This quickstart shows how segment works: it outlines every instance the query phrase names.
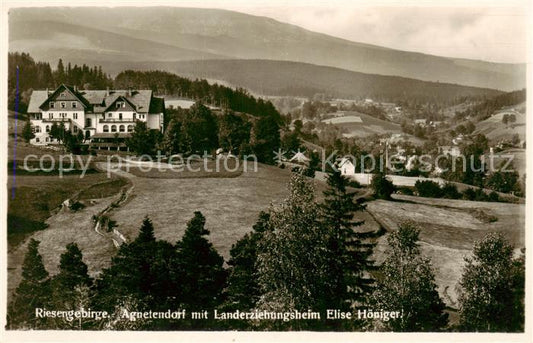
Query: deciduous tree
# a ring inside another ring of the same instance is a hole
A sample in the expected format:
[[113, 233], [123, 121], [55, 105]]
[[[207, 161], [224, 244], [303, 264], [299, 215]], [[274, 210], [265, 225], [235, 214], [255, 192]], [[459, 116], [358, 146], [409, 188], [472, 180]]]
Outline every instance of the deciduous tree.
[[421, 256], [418, 240], [420, 230], [409, 224], [402, 224], [397, 231], [391, 233], [388, 239], [388, 248], [386, 252], [386, 258], [381, 268], [382, 277], [378, 282], [373, 298], [375, 309], [380, 309], [401, 312], [401, 318], [387, 321], [380, 321], [375, 323], [378, 329], [397, 331], [441, 331], [447, 324], [448, 314], [444, 313], [445, 305], [439, 296], [430, 260]]
[[524, 293], [525, 267], [523, 258], [513, 260], [513, 248], [500, 233], [491, 233], [474, 245], [472, 257], [465, 258], [466, 263], [460, 283], [462, 290], [459, 300], [460, 304], [460, 325], [463, 330], [470, 331], [501, 332], [519, 332], [524, 330]]

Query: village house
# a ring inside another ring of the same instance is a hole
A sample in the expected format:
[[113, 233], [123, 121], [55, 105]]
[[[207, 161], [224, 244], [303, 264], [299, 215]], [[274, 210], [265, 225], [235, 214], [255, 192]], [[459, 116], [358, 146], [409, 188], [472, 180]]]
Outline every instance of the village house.
[[459, 147], [457, 146], [440, 146], [439, 149], [439, 153], [445, 155], [449, 155], [453, 157], [457, 157], [461, 155], [461, 151]]
[[65, 129], [77, 135], [81, 130], [86, 142], [96, 149], [125, 149], [124, 140], [132, 133], [137, 121], [145, 122], [148, 128], [163, 131], [164, 127], [164, 99], [153, 96], [152, 90], [82, 90], [62, 84], [56, 90], [36, 90], [32, 93], [27, 111], [29, 115], [35, 137], [29, 142], [36, 145], [58, 144], [57, 140], [49, 136], [51, 127], [54, 123], [58, 125], [63, 124]]

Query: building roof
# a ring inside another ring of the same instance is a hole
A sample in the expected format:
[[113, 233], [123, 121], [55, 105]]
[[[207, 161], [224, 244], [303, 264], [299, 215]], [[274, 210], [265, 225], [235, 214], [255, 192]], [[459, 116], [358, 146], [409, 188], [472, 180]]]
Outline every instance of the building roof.
[[40, 108], [41, 104], [45, 102], [45, 101], [48, 97], [48, 91], [44, 90], [34, 90], [31, 95], [30, 100], [27, 111], [29, 113], [39, 113], [41, 112]]
[[70, 86], [62, 85], [51, 93], [46, 90], [33, 90], [28, 107], [28, 113], [39, 113], [41, 105], [48, 100], [52, 96], [64, 87], [74, 94], [83, 104], [95, 113], [103, 113], [118, 97], [123, 97], [134, 106], [137, 112], [142, 113], [164, 113], [164, 99], [153, 97], [152, 90], [77, 90]]
[[345, 165], [351, 166], [349, 165], [353, 166], [353, 164], [351, 160], [345, 157], [343, 157], [339, 163], [338, 165], [339, 167], [340, 168]]
[[298, 151], [290, 160], [291, 162], [295, 160], [302, 163], [310, 160], [299, 150]]

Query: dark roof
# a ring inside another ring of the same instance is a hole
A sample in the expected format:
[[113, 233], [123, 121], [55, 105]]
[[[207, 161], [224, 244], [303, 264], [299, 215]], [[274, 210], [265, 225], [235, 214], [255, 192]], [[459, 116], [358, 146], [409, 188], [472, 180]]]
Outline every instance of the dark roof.
[[152, 101], [150, 103], [149, 113], [163, 113], [165, 109], [164, 98], [152, 97]]
[[40, 109], [44, 104], [45, 104], [47, 100], [54, 97], [60, 92], [64, 89], [68, 90], [71, 93], [80, 101], [85, 108], [90, 108], [91, 104], [78, 92], [72, 87], [64, 84], [61, 84], [58, 88], [49, 95], [47, 97], [39, 106]]
[[140, 112], [137, 109], [137, 108], [138, 107], [125, 97], [121, 95], [115, 97], [115, 99], [109, 103], [105, 109], [104, 108], [103, 112], [108, 111], [111, 106], [119, 100], [127, 102], [136, 112]]
[[152, 91], [150, 90], [99, 90], [85, 90], [80, 92], [89, 102], [93, 104], [93, 112], [98, 113], [102, 113], [119, 97], [123, 97], [133, 104], [137, 112], [142, 113], [148, 113], [150, 105], [150, 100], [152, 97]]
[[140, 113], [160, 113], [164, 112], [164, 99], [158, 98], [152, 96], [152, 90], [76, 90], [72, 87], [63, 84], [54, 91], [50, 93], [45, 90], [36, 90], [32, 92], [28, 108], [28, 113], [40, 113], [40, 108], [49, 98], [53, 96], [62, 89], [65, 88], [75, 95], [85, 107], [95, 113], [102, 113], [119, 97], [123, 97]]

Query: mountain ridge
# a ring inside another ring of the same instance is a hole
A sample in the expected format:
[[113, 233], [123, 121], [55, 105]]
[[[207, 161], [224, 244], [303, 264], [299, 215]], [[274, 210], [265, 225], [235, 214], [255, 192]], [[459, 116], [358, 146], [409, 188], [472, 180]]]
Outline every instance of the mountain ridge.
[[[101, 32], [101, 44], [105, 45], [108, 36], [121, 37], [128, 53], [120, 55], [123, 60], [140, 61], [139, 55], [150, 61], [226, 59], [261, 59], [299, 62], [340, 68], [351, 71], [381, 75], [387, 75], [505, 90], [525, 88], [525, 64], [507, 64], [437, 56], [414, 52], [410, 52], [364, 43], [360, 43], [312, 31], [263, 16], [256, 16], [228, 10], [161, 7], [128, 8], [124, 7], [104, 8], [24, 8], [11, 10], [9, 17], [10, 37], [10, 51], [27, 51], [37, 59], [57, 60], [60, 56], [54, 49], [60, 49], [67, 60], [70, 54], [82, 56], [87, 53], [80, 48], [66, 48], [70, 42], [63, 42], [65, 47], [34, 47], [36, 40], [52, 41], [50, 37], [80, 32], [87, 28]], [[79, 33], [71, 37], [72, 46], [86, 38]], [[138, 39], [155, 44], [151, 51], [138, 41], [131, 39]], [[94, 48], [96, 52], [105, 50], [96, 38]], [[61, 24], [76, 25], [78, 30], [61, 28]], [[113, 56], [103, 54], [100, 59], [112, 62]], [[43, 18], [59, 24], [45, 24]], [[157, 44], [166, 46], [159, 53]], [[174, 51], [169, 46], [181, 49], [186, 52]], [[138, 43], [140, 52], [135, 54]]]

